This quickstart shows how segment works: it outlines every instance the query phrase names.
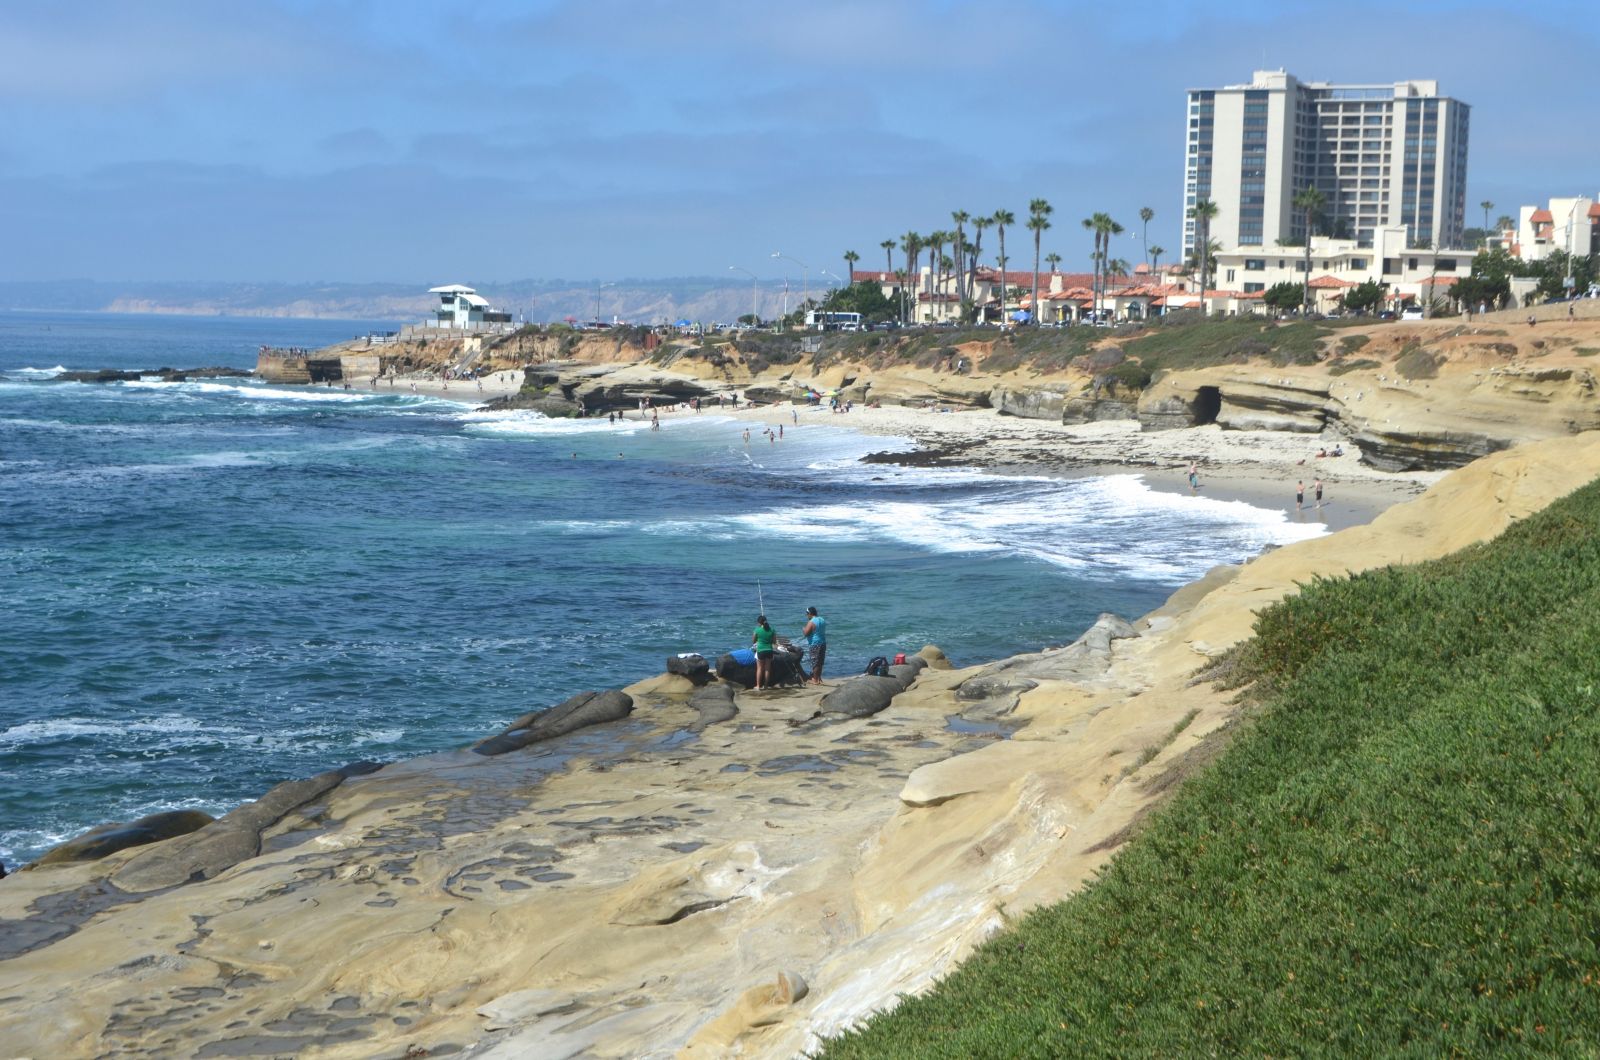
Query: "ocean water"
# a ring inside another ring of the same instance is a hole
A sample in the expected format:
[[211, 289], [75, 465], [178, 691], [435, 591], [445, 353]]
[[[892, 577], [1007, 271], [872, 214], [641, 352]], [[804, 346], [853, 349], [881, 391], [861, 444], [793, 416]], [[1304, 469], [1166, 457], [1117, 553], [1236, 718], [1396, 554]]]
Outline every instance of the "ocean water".
[[761, 599], [780, 634], [797, 634], [809, 603], [829, 617], [831, 675], [858, 672], [870, 657], [937, 643], [962, 664], [1072, 640], [1104, 610], [1135, 617], [1214, 565], [1322, 531], [1244, 504], [1154, 492], [1135, 475], [1065, 481], [860, 463], [861, 455], [910, 443], [855, 435], [826, 413], [805, 411], [777, 445], [712, 412], [663, 416], [663, 429], [475, 411], [472, 405], [402, 393], [362, 393], [234, 380], [85, 384], [54, 381], [62, 368], [253, 365], [258, 344], [321, 346], [388, 323], [0, 312], [0, 858], [12, 866], [95, 824], [183, 806], [220, 813], [280, 782], [364, 758], [387, 760], [468, 744], [525, 711], [660, 672], [670, 652], [718, 653], [746, 643]]

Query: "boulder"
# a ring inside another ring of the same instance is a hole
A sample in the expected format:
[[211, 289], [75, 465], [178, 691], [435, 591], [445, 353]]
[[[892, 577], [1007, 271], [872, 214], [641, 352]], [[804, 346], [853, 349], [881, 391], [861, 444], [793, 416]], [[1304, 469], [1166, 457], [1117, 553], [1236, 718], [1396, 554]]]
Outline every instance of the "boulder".
[[908, 658], [908, 662], [904, 664], [897, 664], [889, 666], [889, 675], [901, 683], [902, 688], [909, 688], [927, 665], [925, 660], [913, 656]]
[[[772, 659], [772, 678], [774, 686], [800, 685], [808, 678], [802, 666], [803, 656], [799, 648], [780, 646]], [[752, 689], [755, 683], [755, 665], [740, 663], [728, 652], [718, 659], [716, 671], [719, 678]]]
[[711, 667], [709, 661], [699, 654], [669, 656], [666, 662], [667, 673], [684, 676], [697, 686], [707, 685], [711, 679]]
[[875, 714], [887, 707], [894, 697], [904, 690], [904, 686], [897, 678], [862, 675], [844, 681], [821, 699], [818, 712], [824, 714], [836, 714], [858, 718]]
[[1137, 403], [1130, 399], [1102, 397], [1090, 394], [1071, 397], [1063, 401], [1061, 423], [1073, 425], [1116, 420], [1132, 420], [1138, 418]]
[[1013, 389], [1002, 387], [990, 392], [990, 404], [999, 414], [1061, 422], [1063, 406], [1066, 396], [1062, 391], [1038, 388], [1027, 388]]
[[261, 833], [294, 810], [326, 794], [348, 778], [380, 769], [375, 763], [361, 762], [304, 779], [280, 783], [256, 801], [244, 805], [203, 827], [133, 857], [113, 874], [110, 882], [127, 893], [145, 893], [214, 877], [227, 869], [260, 853]]
[[735, 693], [732, 685], [724, 682], [718, 682], [698, 689], [690, 696], [689, 706], [698, 712], [699, 717], [690, 727], [691, 731], [699, 732], [712, 725], [730, 720], [739, 713], [735, 701]]
[[586, 727], [620, 720], [631, 714], [634, 704], [632, 697], [618, 689], [608, 691], [579, 693], [560, 704], [547, 710], [526, 714], [516, 720], [500, 734], [482, 741], [472, 747], [472, 751], [485, 756], [495, 756], [568, 734]]
[[33, 863], [33, 867], [97, 860], [117, 851], [188, 834], [212, 823], [216, 818], [195, 809], [152, 814], [127, 823], [112, 823], [99, 826], [56, 846]]
[[924, 659], [928, 664], [929, 668], [936, 670], [947, 670], [954, 669], [954, 666], [942, 650], [936, 646], [931, 644], [925, 646], [917, 653], [917, 657]]

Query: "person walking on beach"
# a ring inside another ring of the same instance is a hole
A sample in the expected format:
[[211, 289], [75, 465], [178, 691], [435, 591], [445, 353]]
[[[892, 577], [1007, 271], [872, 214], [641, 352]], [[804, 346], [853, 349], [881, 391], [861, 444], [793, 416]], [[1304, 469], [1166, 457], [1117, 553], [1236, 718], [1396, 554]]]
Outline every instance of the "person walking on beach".
[[1296, 505], [1297, 511], [1303, 509], [1303, 504], [1305, 489], [1303, 480], [1297, 480], [1296, 491]]
[[816, 606], [809, 606], [806, 610], [807, 620], [801, 632], [806, 637], [809, 650], [812, 670], [811, 683], [821, 685], [827, 647], [825, 630], [826, 620], [819, 613]]
[[771, 667], [775, 648], [776, 636], [765, 615], [758, 615], [757, 624], [752, 636], [752, 643], [756, 657], [755, 667], [756, 671], [754, 690], [760, 690], [771, 687]]
[[1192, 494], [1197, 490], [1198, 480], [1198, 469], [1197, 462], [1191, 462], [1188, 472], [1188, 480]]
[[1323, 483], [1320, 478], [1316, 478], [1313, 484], [1315, 504], [1319, 509], [1323, 498]]

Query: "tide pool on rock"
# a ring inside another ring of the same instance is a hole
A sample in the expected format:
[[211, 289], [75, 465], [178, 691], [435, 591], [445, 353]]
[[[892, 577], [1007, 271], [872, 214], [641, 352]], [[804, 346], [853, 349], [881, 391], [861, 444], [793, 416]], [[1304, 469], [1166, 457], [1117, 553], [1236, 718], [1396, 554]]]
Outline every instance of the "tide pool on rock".
[[359, 759], [389, 759], [468, 746], [528, 712], [659, 672], [663, 656], [689, 650], [714, 657], [748, 642], [761, 591], [779, 633], [797, 635], [808, 603], [830, 615], [829, 675], [857, 673], [867, 659], [936, 643], [964, 663], [1070, 642], [1103, 611], [1136, 616], [1209, 568], [1322, 530], [1245, 504], [1153, 493], [1133, 474], [1069, 481], [859, 463], [887, 442], [838, 429], [826, 414], [807, 410], [776, 444], [712, 413], [668, 413], [659, 432], [642, 422], [558, 421], [428, 397], [266, 384], [253, 380], [56, 382], [63, 369], [252, 364], [259, 344], [317, 346], [371, 327], [361, 322], [153, 318], [0, 313], [0, 574], [8, 584], [7, 636], [0, 641], [0, 858], [11, 866], [95, 825], [184, 808], [220, 815], [285, 780], [311, 777]]

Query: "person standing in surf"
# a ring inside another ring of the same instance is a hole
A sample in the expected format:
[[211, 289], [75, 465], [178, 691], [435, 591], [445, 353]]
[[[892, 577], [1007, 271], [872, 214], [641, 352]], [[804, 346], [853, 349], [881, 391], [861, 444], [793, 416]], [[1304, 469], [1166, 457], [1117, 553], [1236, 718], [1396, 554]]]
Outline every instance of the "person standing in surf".
[[801, 632], [806, 637], [809, 648], [812, 671], [811, 676], [811, 684], [821, 684], [827, 647], [825, 630], [826, 619], [819, 615], [817, 607], [811, 606], [806, 609], [807, 620]]
[[756, 670], [754, 690], [760, 690], [771, 687], [771, 670], [776, 641], [776, 636], [765, 615], [761, 613], [757, 620], [757, 624], [752, 636], [752, 643], [756, 658], [755, 666]]

